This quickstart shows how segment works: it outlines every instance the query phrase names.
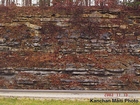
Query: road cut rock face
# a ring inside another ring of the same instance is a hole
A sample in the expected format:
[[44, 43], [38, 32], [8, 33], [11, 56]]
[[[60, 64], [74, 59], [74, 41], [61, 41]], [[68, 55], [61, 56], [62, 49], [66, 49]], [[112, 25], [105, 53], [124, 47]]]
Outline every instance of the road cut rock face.
[[[132, 13], [130, 14], [125, 13], [124, 17], [120, 17], [123, 15], [117, 12], [119, 11], [113, 13], [96, 10], [77, 16], [59, 14], [47, 15], [20, 15], [15, 18], [13, 18], [11, 22], [5, 22], [0, 24], [0, 88], [7, 89], [15, 88], [16, 89], [51, 89], [84, 90], [140, 90], [140, 34], [140, 17]], [[37, 20], [37, 22], [33, 24], [33, 20]]]

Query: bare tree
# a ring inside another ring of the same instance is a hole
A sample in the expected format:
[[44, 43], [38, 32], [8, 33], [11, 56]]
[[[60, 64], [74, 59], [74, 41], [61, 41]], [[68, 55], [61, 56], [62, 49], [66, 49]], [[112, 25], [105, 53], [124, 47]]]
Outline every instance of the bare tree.
[[32, 4], [32, 0], [22, 0], [22, 6], [31, 6]]
[[11, 2], [11, 0], [6, 0], [6, 6], [10, 6]]
[[5, 0], [1, 0], [1, 1], [2, 4], [0, 4], [4, 6]]

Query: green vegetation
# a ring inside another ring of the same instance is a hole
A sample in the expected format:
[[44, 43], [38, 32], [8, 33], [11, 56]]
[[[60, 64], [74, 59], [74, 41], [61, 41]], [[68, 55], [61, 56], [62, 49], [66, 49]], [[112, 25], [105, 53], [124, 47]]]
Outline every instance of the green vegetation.
[[140, 101], [139, 103], [120, 103], [122, 102], [118, 103], [95, 103], [91, 102], [88, 100], [51, 100], [39, 99], [41, 100], [37, 99], [33, 99], [21, 98], [20, 99], [16, 98], [0, 98], [0, 105], [125, 105], [123, 104], [128, 105], [140, 105]]

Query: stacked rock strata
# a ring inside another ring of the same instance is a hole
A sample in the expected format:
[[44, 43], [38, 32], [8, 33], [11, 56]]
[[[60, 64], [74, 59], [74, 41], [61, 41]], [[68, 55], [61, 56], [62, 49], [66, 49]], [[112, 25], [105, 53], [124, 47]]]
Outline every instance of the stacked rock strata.
[[[59, 14], [45, 16], [47, 15], [41, 16], [35, 15], [29, 16], [24, 15], [16, 17], [11, 23], [0, 23], [0, 30], [1, 31], [0, 38], [0, 88], [37, 89], [75, 89], [79, 90], [81, 89], [90, 90], [88, 89], [97, 90], [139, 90], [140, 84], [140, 64], [139, 60], [140, 54], [140, 33], [139, 29], [140, 25], [139, 22], [140, 16], [128, 16], [126, 13], [125, 17], [121, 18], [121, 14], [117, 12], [113, 13], [111, 12], [105, 13], [101, 11], [93, 11], [92, 13], [84, 14], [80, 15], [80, 17], [74, 17], [77, 19], [83, 19], [78, 24], [74, 23], [72, 17], [68, 15], [57, 15]], [[30, 22], [34, 20], [39, 20], [40, 24], [34, 24]]]

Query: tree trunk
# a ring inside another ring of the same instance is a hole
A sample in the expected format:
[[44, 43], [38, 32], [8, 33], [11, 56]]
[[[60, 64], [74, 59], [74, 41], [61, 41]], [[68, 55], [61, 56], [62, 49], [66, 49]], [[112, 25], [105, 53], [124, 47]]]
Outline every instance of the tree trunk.
[[5, 0], [3, 0], [1, 1], [3, 6], [4, 6]]

